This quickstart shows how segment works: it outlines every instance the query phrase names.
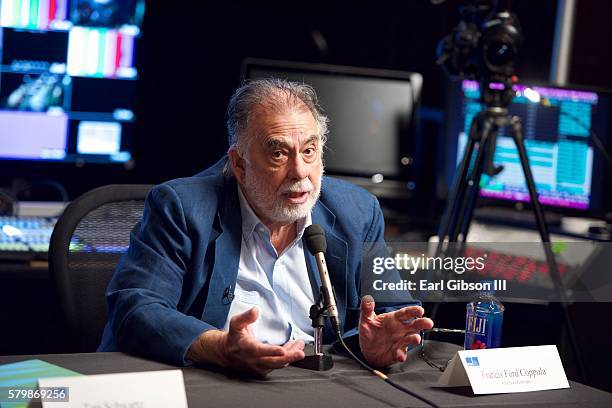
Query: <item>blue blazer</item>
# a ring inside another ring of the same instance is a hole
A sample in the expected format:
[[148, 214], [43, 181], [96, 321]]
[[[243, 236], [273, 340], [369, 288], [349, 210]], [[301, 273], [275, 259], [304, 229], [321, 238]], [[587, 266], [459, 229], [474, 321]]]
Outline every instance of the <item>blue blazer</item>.
[[[186, 365], [185, 353], [192, 343], [205, 330], [223, 328], [227, 319], [237, 278], [241, 246], [241, 216], [235, 179], [223, 175], [226, 156], [212, 167], [192, 177], [173, 180], [155, 187], [147, 197], [142, 220], [132, 230], [129, 248], [120, 261], [106, 292], [109, 319], [104, 331], [99, 351], [125, 351], [177, 365]], [[312, 209], [312, 223], [321, 225], [326, 232], [327, 244], [326, 259], [336, 297], [344, 337], [356, 336], [360, 309], [360, 272], [363, 244], [367, 242], [383, 242], [384, 222], [378, 202], [370, 193], [349, 183], [323, 176], [320, 198]], [[305, 251], [306, 263], [316, 300], [321, 282], [314, 257]], [[334, 333], [327, 321], [324, 342], [334, 342]], [[419, 303], [408, 297], [395, 307]], [[378, 308], [379, 313], [390, 309]]]

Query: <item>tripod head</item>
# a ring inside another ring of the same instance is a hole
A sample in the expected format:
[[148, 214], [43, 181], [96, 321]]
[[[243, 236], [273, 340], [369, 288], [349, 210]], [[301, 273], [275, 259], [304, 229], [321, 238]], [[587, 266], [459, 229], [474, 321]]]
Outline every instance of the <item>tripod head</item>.
[[[512, 85], [516, 82], [515, 69], [516, 60], [523, 40], [520, 25], [517, 16], [509, 11], [510, 0], [455, 0], [459, 5], [461, 20], [455, 27], [452, 32], [441, 40], [438, 45], [436, 63], [442, 66], [446, 73], [452, 77], [458, 77], [476, 80], [481, 84], [481, 98], [484, 105], [488, 108], [501, 109], [506, 110], [514, 95]], [[438, 5], [445, 0], [431, 0]]]

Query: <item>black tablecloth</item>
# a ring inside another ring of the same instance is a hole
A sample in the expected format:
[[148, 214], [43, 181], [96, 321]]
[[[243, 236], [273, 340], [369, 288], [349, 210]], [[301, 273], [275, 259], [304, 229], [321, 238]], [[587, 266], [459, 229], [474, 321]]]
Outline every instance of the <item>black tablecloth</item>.
[[[189, 407], [245, 407], [249, 408], [296, 407], [314, 408], [325, 407], [343, 408], [404, 407], [422, 407], [427, 405], [397, 390], [360, 368], [355, 362], [340, 356], [334, 356], [334, 366], [330, 371], [317, 372], [291, 367], [274, 371], [265, 379], [249, 379], [217, 370], [192, 367], [182, 368]], [[388, 374], [394, 380], [444, 407], [487, 407], [510, 406], [539, 407], [612, 407], [612, 394], [570, 381], [570, 389], [509, 394], [474, 396], [469, 388], [434, 388], [435, 384], [441, 374], [439, 370], [430, 367], [418, 355], [418, 350], [412, 350], [408, 361], [389, 370]], [[176, 367], [120, 353], [91, 353], [26, 356], [0, 356], [0, 364], [36, 358], [85, 374], [115, 373], [172, 369]], [[450, 358], [459, 347], [449, 343], [429, 342], [427, 346], [428, 354], [439, 361]]]

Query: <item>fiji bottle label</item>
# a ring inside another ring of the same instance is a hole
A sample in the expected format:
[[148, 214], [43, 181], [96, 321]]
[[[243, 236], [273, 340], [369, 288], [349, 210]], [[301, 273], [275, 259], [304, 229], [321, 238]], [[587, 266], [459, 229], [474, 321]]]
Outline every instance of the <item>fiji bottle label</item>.
[[[499, 347], [501, 338], [501, 324], [497, 324], [497, 315], [490, 313], [485, 313], [473, 312], [466, 315], [466, 329], [465, 342], [464, 346], [466, 350], [482, 349]], [[500, 313], [499, 318], [501, 322], [502, 315]]]

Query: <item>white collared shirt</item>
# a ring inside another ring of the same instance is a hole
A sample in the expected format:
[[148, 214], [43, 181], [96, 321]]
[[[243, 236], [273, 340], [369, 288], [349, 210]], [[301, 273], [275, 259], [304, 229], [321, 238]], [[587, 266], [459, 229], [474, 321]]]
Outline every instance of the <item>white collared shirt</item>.
[[290, 340], [300, 339], [312, 343], [314, 333], [309, 316], [309, 310], [314, 301], [314, 297], [306, 265], [302, 236], [306, 227], [313, 223], [309, 212], [306, 218], [297, 221], [297, 236], [279, 255], [271, 242], [269, 229], [259, 220], [238, 186], [238, 191], [242, 220], [242, 237], [239, 266], [234, 296], [224, 329], [228, 330], [231, 317], [257, 306], [259, 311], [259, 318], [251, 327], [258, 341], [281, 345]]

